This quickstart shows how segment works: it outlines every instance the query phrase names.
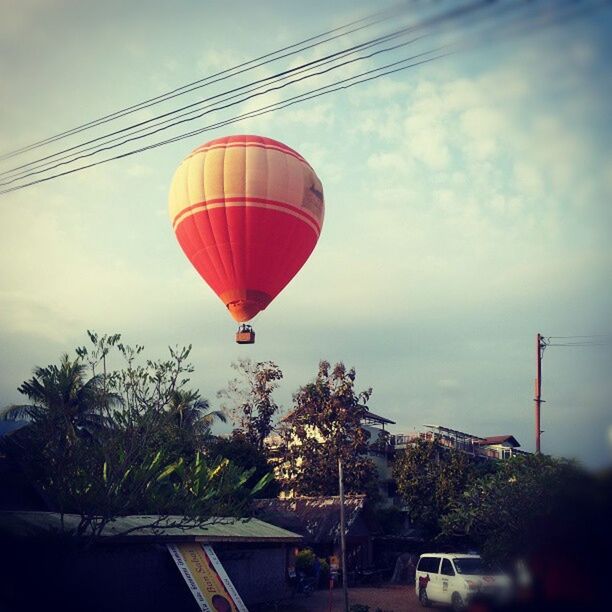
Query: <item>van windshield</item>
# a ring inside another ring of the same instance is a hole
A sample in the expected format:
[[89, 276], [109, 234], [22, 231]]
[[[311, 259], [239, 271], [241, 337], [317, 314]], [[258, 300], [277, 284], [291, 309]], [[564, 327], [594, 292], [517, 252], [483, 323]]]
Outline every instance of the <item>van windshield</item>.
[[453, 561], [456, 569], [459, 574], [472, 575], [479, 575], [499, 573], [498, 570], [490, 565], [484, 563], [481, 558], [473, 558], [467, 557], [465, 558], [455, 558]]

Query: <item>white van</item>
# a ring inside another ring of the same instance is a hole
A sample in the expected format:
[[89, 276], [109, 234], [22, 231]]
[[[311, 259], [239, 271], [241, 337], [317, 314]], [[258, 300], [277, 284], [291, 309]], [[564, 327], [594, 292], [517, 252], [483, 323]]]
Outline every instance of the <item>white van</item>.
[[463, 610], [474, 596], [481, 596], [490, 598], [499, 603], [505, 603], [510, 599], [512, 592], [512, 585], [510, 577], [495, 569], [486, 567], [479, 555], [456, 553], [428, 553], [420, 556], [416, 569], [415, 584], [415, 591], [422, 605], [427, 607], [432, 603], [443, 603], [450, 604], [454, 610]]

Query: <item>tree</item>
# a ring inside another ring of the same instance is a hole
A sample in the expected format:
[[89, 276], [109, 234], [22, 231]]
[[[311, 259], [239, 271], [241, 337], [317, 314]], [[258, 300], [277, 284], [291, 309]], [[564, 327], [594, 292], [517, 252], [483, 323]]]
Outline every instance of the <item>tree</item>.
[[294, 408], [282, 423], [282, 442], [279, 453], [284, 487], [299, 495], [338, 495], [338, 458], [344, 461], [345, 489], [347, 493], [372, 493], [377, 489], [375, 466], [367, 456], [369, 434], [360, 424], [367, 411], [366, 404], [371, 394], [371, 389], [355, 393], [354, 385], [356, 374], [354, 369], [348, 369], [340, 362], [332, 368], [328, 362], [321, 360], [315, 381], [300, 388], [293, 396]]
[[[270, 476], [246, 486], [255, 469], [236, 466], [223, 457], [210, 458], [204, 451], [211, 439], [210, 424], [219, 414], [208, 410], [208, 403], [187, 387], [192, 367], [188, 362], [190, 347], [170, 349], [170, 358], [141, 361], [143, 348], [122, 345], [119, 335], [99, 337], [89, 331], [93, 349], [79, 348], [77, 361], [62, 356], [60, 364], [35, 369], [35, 378], [22, 384], [20, 389], [34, 404], [23, 409], [31, 420], [30, 425], [19, 430], [6, 441], [3, 448], [45, 500], [48, 508], [61, 514], [76, 513], [81, 517], [76, 532], [95, 537], [116, 517], [131, 514], [156, 515], [148, 526], [186, 526], [201, 523], [212, 516], [241, 515], [253, 494], [268, 483]], [[97, 374], [86, 380], [84, 361], [88, 361], [93, 373], [99, 359], [104, 359], [103, 375]], [[111, 371], [105, 360], [116, 355], [126, 361], [123, 367]], [[96, 428], [89, 427], [95, 415]], [[181, 518], [168, 520], [177, 513]]]
[[262, 452], [264, 449], [264, 441], [273, 430], [273, 418], [280, 408], [273, 399], [272, 394], [277, 387], [283, 375], [279, 367], [272, 361], [257, 362], [254, 365], [250, 359], [242, 359], [232, 364], [232, 368], [239, 373], [238, 377], [230, 381], [227, 388], [219, 392], [218, 396], [225, 399], [234, 422], [246, 438]]
[[[52, 365], [34, 368], [34, 376], [20, 385], [18, 391], [29, 399], [31, 403], [27, 404], [10, 406], [0, 411], [0, 419], [24, 419], [32, 421], [39, 421], [44, 418], [52, 422], [55, 432], [68, 439], [75, 439], [80, 431], [90, 431], [101, 427], [103, 420], [102, 406], [103, 392], [103, 378], [95, 375], [88, 379], [85, 375], [86, 367], [77, 359], [73, 360], [66, 353], [61, 357], [59, 365]], [[115, 405], [119, 400], [118, 396], [111, 394], [105, 399]]]
[[210, 410], [209, 403], [207, 400], [201, 398], [198, 391], [190, 390], [175, 390], [171, 396], [168, 406], [168, 411], [176, 423], [179, 428], [185, 428], [209, 430], [215, 420], [219, 420], [224, 423], [227, 421], [225, 413], [220, 410]]
[[442, 447], [433, 442], [418, 440], [397, 455], [393, 468], [393, 476], [396, 481], [398, 491], [407, 505], [409, 517], [416, 524], [427, 531], [431, 537], [440, 533], [440, 520], [451, 509], [468, 485], [476, 476], [478, 471], [473, 460], [464, 453]]
[[[528, 554], [540, 547], [551, 535], [554, 522], [564, 522], [575, 514], [572, 508], [582, 507], [589, 496], [585, 491], [592, 478], [570, 461], [552, 458], [544, 455], [526, 455], [515, 457], [495, 464], [495, 471], [472, 481], [441, 520], [441, 526], [444, 534], [450, 536], [464, 536], [477, 546], [490, 558], [501, 561]], [[577, 525], [587, 519], [587, 512], [581, 517], [576, 516], [576, 525], [571, 529], [558, 529], [566, 542], [575, 534]]]

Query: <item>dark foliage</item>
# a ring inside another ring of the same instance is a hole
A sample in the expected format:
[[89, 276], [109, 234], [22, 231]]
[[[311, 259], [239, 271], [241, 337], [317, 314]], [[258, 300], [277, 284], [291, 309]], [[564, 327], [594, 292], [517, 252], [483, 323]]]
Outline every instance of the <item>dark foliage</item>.
[[[255, 445], [239, 430], [235, 430], [229, 438], [217, 438], [207, 446], [207, 453], [211, 460], [217, 457], [227, 458], [233, 465], [245, 470], [254, 470], [246, 484], [248, 488], [256, 485], [262, 478], [270, 476], [272, 468], [268, 462], [267, 454]], [[254, 496], [260, 498], [275, 498], [280, 491], [280, 484], [272, 478], [269, 483]]]
[[393, 470], [393, 474], [397, 484], [398, 491], [407, 505], [410, 518], [415, 524], [426, 530], [430, 537], [434, 537], [440, 533], [440, 522], [442, 517], [452, 509], [468, 485], [477, 477], [479, 470], [474, 460], [464, 453], [448, 449], [429, 441], [418, 440], [396, 456]]

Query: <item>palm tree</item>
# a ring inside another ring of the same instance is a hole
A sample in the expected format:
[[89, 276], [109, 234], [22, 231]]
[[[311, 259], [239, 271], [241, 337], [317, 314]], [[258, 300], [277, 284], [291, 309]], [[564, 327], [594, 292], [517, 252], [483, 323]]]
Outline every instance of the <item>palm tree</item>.
[[168, 411], [175, 421], [179, 428], [201, 429], [207, 431], [212, 425], [216, 419], [224, 423], [228, 421], [224, 412], [220, 410], [209, 410], [209, 404], [207, 400], [200, 398], [199, 391], [188, 391], [176, 390], [172, 393], [168, 407]]
[[44, 418], [52, 420], [64, 429], [67, 436], [73, 438], [80, 431], [90, 432], [101, 427], [104, 421], [103, 410], [119, 401], [117, 395], [105, 393], [103, 377], [98, 375], [88, 379], [85, 378], [86, 366], [77, 359], [72, 360], [65, 353], [61, 358], [59, 365], [34, 368], [34, 377], [22, 383], [18, 390], [30, 400], [30, 404], [14, 405], [0, 410], [0, 419], [38, 421]]

